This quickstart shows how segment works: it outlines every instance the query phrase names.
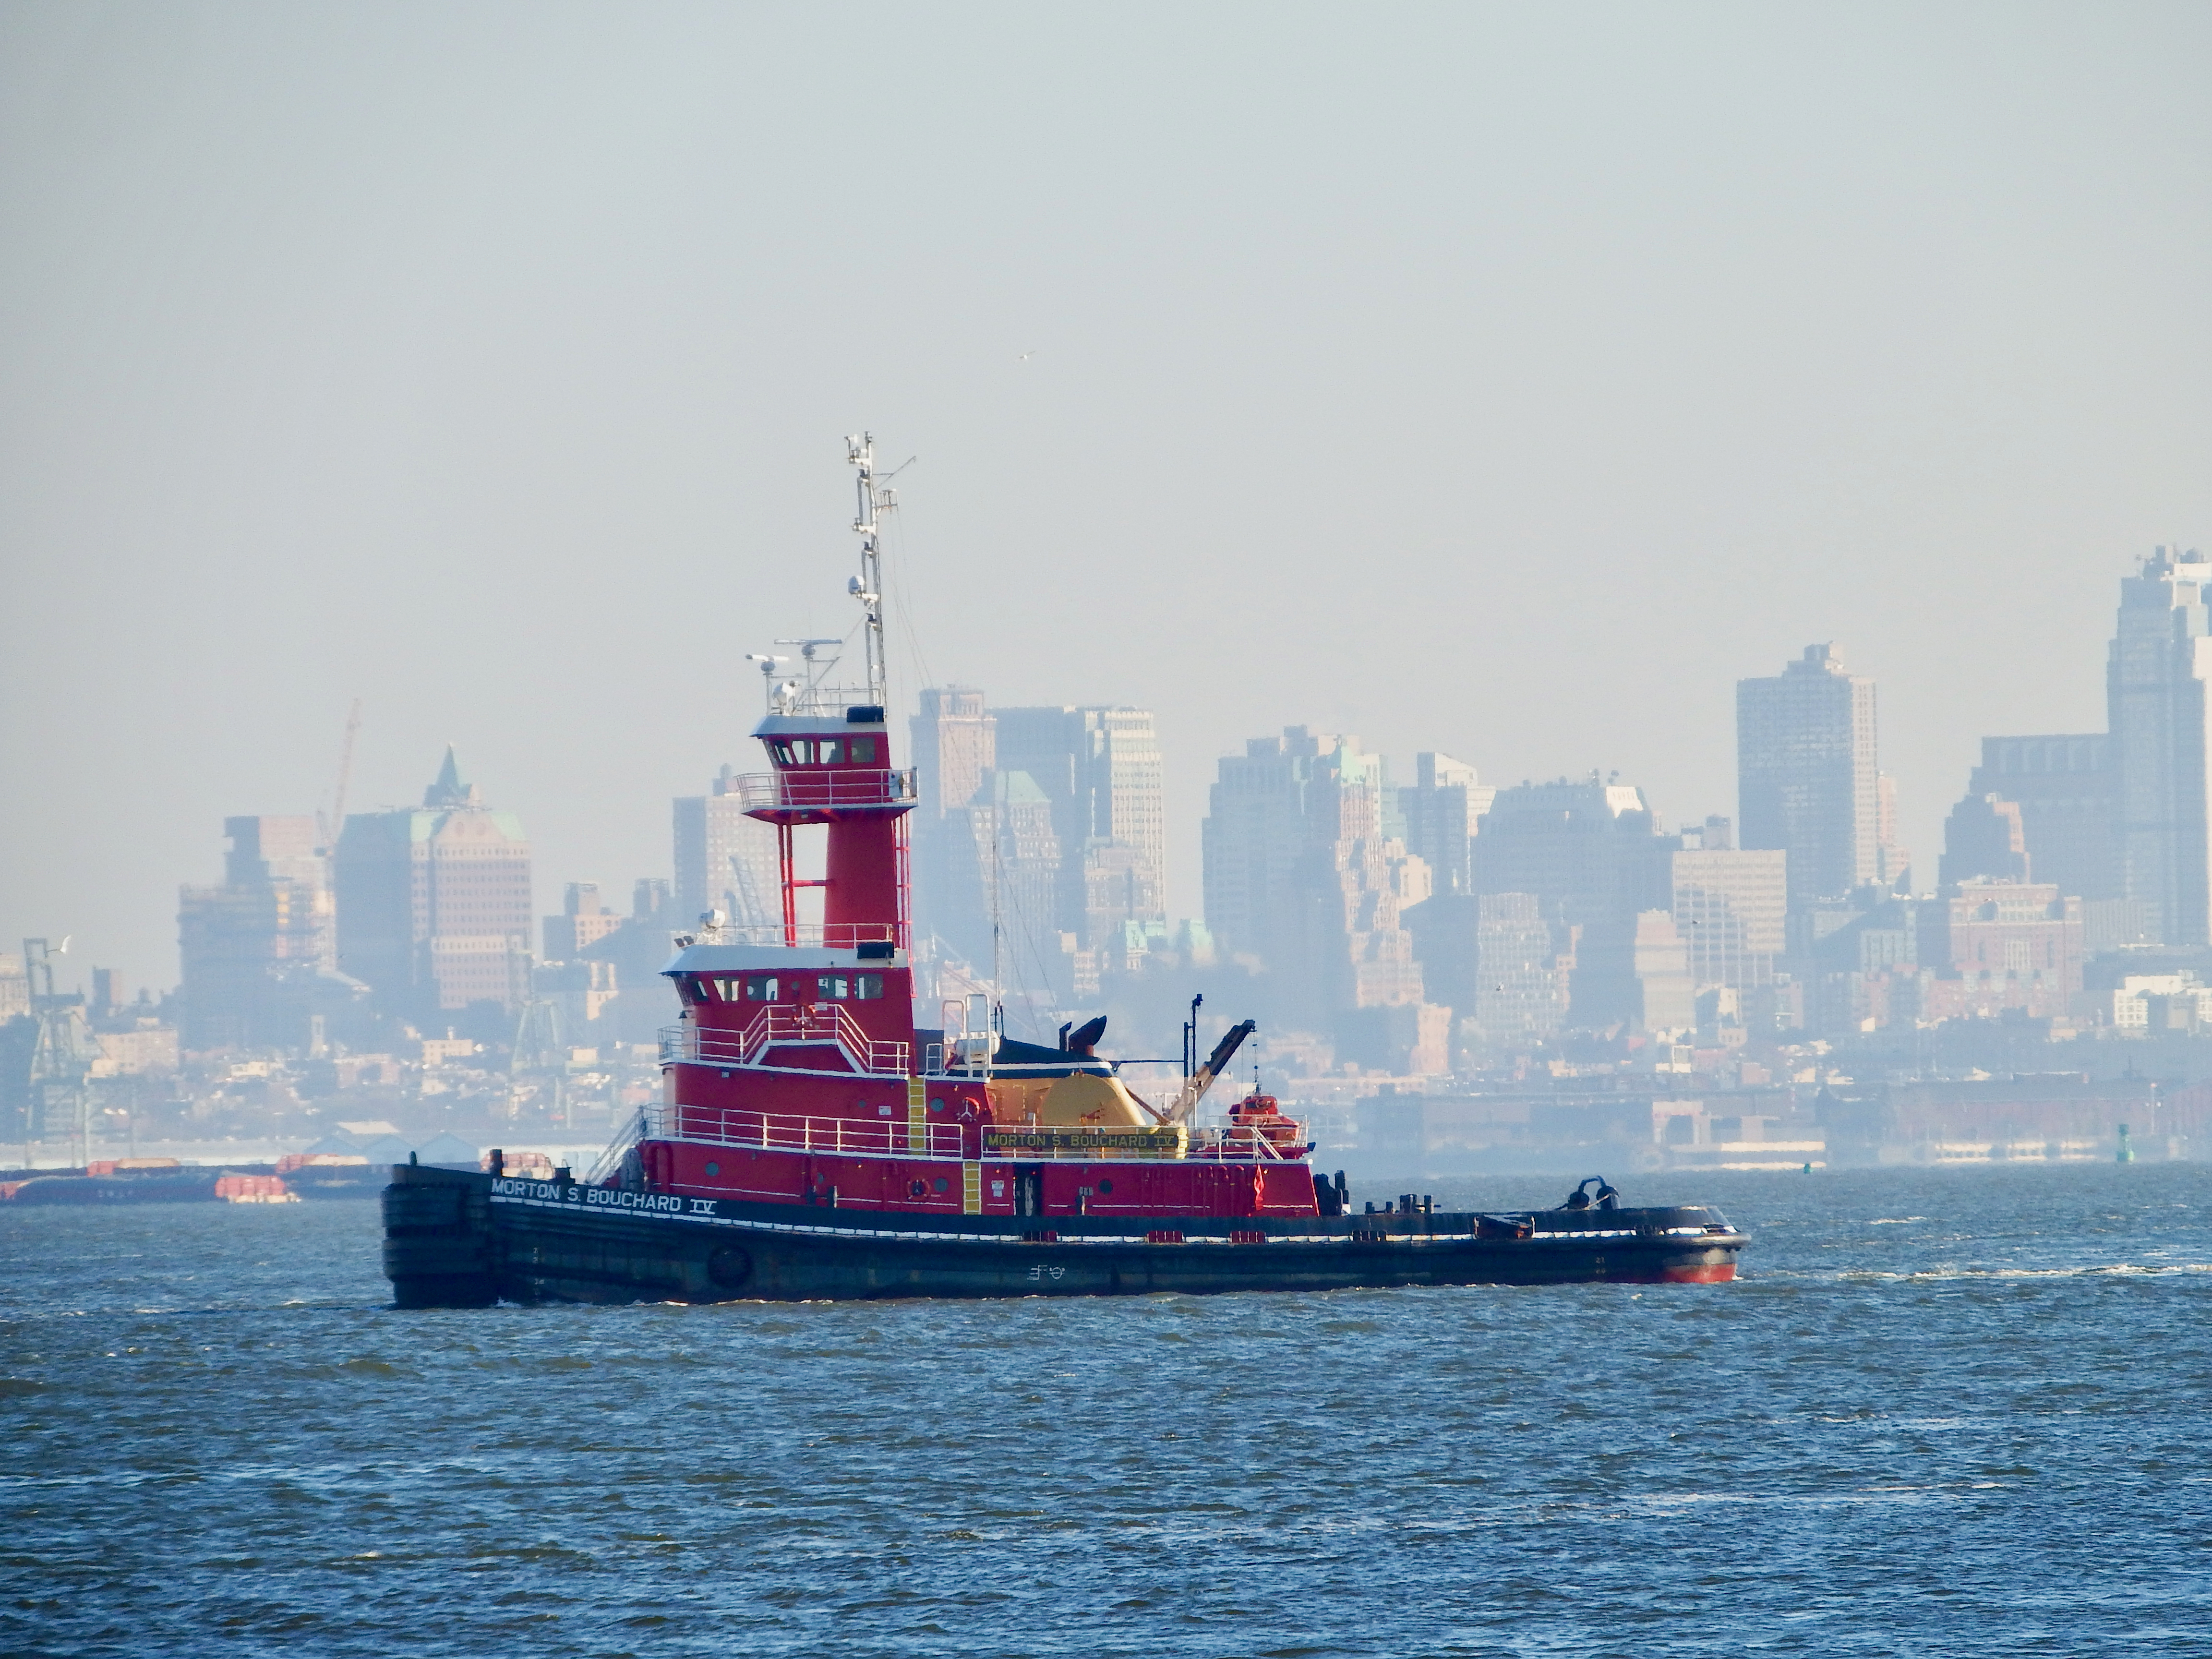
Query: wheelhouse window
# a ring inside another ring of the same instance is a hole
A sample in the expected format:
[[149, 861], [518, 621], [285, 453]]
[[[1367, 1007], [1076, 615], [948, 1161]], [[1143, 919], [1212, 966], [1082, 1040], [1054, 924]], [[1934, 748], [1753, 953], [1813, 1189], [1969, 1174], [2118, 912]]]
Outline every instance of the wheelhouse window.
[[840, 764], [842, 756], [842, 744], [841, 740], [829, 739], [820, 743], [817, 747], [819, 764], [833, 766]]
[[820, 999], [839, 1000], [881, 999], [884, 994], [884, 976], [879, 974], [823, 975], [820, 981]]
[[875, 742], [872, 738], [857, 737], [848, 740], [849, 759], [855, 764], [872, 763], [876, 757]]
[[780, 981], [776, 976], [756, 975], [746, 976], [742, 981], [744, 1000], [751, 1002], [772, 1002], [779, 1000]]

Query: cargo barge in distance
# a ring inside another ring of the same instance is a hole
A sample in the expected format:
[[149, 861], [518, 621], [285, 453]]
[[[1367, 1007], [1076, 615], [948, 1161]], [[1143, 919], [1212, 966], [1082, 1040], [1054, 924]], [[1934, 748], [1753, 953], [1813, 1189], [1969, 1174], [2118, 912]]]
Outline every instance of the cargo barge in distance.
[[[496, 1301], [815, 1299], [1303, 1290], [1416, 1285], [1717, 1282], [1731, 1279], [1747, 1238], [1711, 1207], [1621, 1208], [1609, 1187], [1554, 1209], [1507, 1214], [1443, 1213], [1413, 1196], [1353, 1215], [1342, 1175], [1317, 1177], [1304, 1127], [1256, 1090], [1207, 1124], [1199, 1111], [1251, 1024], [1235, 1027], [1163, 1108], [1138, 1098], [1097, 1051], [1105, 1021], [1062, 1031], [1056, 1047], [1010, 1040], [988, 997], [944, 1003], [941, 1028], [915, 1024], [908, 939], [905, 817], [917, 802], [914, 773], [890, 763], [877, 515], [889, 505], [866, 435], [848, 441], [858, 479], [861, 572], [848, 586], [861, 606], [866, 684], [842, 688], [810, 641], [796, 676], [763, 658], [769, 709], [757, 731], [771, 769], [738, 781], [749, 815], [776, 827], [781, 860], [781, 921], [769, 928], [732, 927], [710, 914], [665, 968], [683, 1008], [661, 1038], [663, 1093], [591, 1170], [544, 1180], [403, 1165], [384, 1194], [385, 1267], [400, 1307], [486, 1306]], [[797, 836], [823, 836], [822, 879], [798, 877]]]

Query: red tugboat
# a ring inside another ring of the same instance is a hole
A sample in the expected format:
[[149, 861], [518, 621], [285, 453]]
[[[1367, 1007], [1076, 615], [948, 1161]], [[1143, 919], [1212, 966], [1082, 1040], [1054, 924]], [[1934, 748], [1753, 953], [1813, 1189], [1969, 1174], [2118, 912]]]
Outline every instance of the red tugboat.
[[[562, 1169], [550, 1180], [486, 1175], [402, 1165], [384, 1195], [385, 1267], [400, 1308], [489, 1305], [497, 1300], [594, 1302], [1192, 1292], [1483, 1283], [1717, 1282], [1732, 1279], [1746, 1237], [1710, 1207], [1621, 1209], [1611, 1187], [1587, 1180], [1559, 1209], [1510, 1214], [1443, 1213], [1413, 1195], [1352, 1215], [1343, 1174], [1316, 1179], [1304, 1127], [1256, 1091], [1208, 1126], [1197, 1111], [1252, 1024], [1235, 1027], [1162, 1109], [1135, 1097], [1097, 1052], [1105, 1020], [1063, 1032], [1056, 1048], [1006, 1038], [983, 997], [945, 1003], [939, 1029], [915, 1024], [908, 933], [905, 817], [916, 802], [914, 773], [894, 767], [888, 736], [878, 514], [890, 505], [866, 435], [847, 441], [858, 477], [861, 573], [848, 586], [861, 607], [866, 685], [833, 687], [811, 641], [797, 677], [777, 678], [787, 658], [762, 657], [769, 708], [757, 732], [772, 769], [741, 781], [749, 815], [776, 826], [781, 856], [781, 921], [766, 930], [733, 927], [710, 913], [665, 969], [683, 1002], [679, 1022], [662, 1033], [664, 1094], [581, 1179]], [[796, 838], [818, 831], [826, 843], [818, 881], [800, 878]]]

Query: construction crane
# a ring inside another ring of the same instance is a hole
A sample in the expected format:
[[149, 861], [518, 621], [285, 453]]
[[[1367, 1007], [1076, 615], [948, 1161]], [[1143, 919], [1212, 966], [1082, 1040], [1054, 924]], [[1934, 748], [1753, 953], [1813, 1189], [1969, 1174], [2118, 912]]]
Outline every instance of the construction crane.
[[361, 720], [362, 701], [357, 697], [352, 701], [342, 744], [341, 759], [331, 811], [328, 817], [319, 826], [322, 854], [328, 856], [334, 851], [337, 839], [343, 831], [344, 809], [356, 737]]
[[84, 1016], [82, 994], [56, 990], [53, 957], [66, 951], [68, 939], [56, 950], [43, 938], [22, 940], [32, 1024], [9, 1046], [7, 1092], [20, 1101], [26, 1165], [31, 1162], [31, 1143], [64, 1139], [80, 1164], [89, 1154], [89, 1095], [85, 1085], [98, 1047]]
[[728, 855], [737, 901], [738, 920], [740, 926], [755, 928], [773, 926], [773, 915], [749, 860], [740, 853]]

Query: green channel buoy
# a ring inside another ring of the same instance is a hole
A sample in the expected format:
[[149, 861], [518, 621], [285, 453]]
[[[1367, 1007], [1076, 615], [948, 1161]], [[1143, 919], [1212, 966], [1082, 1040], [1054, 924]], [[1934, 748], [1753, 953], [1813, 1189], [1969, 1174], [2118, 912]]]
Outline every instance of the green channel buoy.
[[2134, 1156], [2130, 1139], [2130, 1126], [2124, 1123], [2117, 1126], [2118, 1142], [2116, 1162], [2119, 1164], [2132, 1163]]
[[1813, 1171], [1813, 1167], [1808, 1161], [1802, 1166], [1802, 1173], [1809, 1176]]

